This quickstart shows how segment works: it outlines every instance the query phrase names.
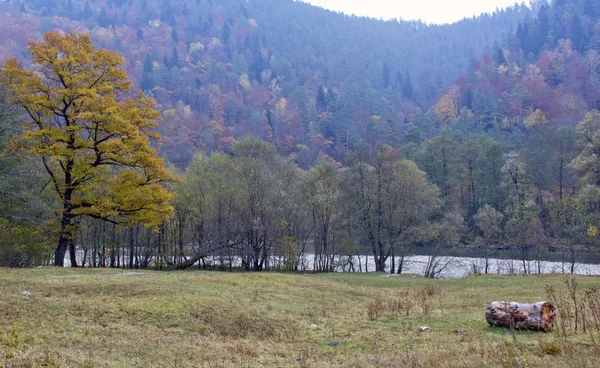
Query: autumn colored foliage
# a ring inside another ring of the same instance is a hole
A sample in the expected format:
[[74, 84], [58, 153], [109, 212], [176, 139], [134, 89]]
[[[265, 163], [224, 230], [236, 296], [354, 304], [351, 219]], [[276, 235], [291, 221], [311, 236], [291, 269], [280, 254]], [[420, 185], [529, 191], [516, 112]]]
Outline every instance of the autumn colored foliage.
[[9, 92], [8, 102], [20, 107], [25, 115], [23, 133], [15, 138], [11, 144], [13, 148], [41, 158], [51, 181], [57, 200], [56, 212], [60, 220], [59, 242], [55, 255], [55, 264], [62, 265], [65, 253], [78, 230], [78, 217], [86, 216], [115, 223], [130, 224], [141, 223], [156, 227], [174, 211], [168, 202], [174, 197], [162, 184], [176, 179], [164, 167], [164, 160], [157, 157], [157, 151], [149, 141], [159, 137], [153, 131], [160, 116], [154, 108], [154, 100], [139, 95], [130, 97], [131, 84], [122, 68], [123, 58], [116, 53], [95, 49], [89, 36], [70, 33], [63, 35], [57, 32], [46, 33], [42, 42], [28, 42], [34, 63], [31, 70], [25, 69], [16, 58], [5, 60], [1, 74], [1, 81]]

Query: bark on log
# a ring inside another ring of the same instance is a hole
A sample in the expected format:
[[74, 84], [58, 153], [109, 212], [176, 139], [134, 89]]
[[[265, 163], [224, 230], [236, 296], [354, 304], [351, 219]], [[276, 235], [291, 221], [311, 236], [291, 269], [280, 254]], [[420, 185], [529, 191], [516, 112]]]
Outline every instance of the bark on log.
[[552, 330], [557, 314], [557, 310], [555, 306], [548, 302], [540, 302], [532, 304], [524, 304], [513, 302], [494, 302], [486, 310], [486, 319], [489, 324], [495, 326], [503, 326], [510, 327], [514, 324], [515, 329], [519, 329], [548, 332]]

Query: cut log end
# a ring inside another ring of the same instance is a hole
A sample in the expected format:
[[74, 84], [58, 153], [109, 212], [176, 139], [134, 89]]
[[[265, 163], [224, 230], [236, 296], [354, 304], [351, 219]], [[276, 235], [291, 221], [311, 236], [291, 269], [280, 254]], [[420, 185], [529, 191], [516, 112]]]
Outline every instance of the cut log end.
[[493, 302], [486, 310], [486, 319], [489, 324], [495, 326], [513, 327], [516, 329], [538, 331], [548, 332], [552, 330], [557, 314], [557, 310], [555, 306], [548, 302], [540, 302], [532, 304], [524, 304], [513, 302]]

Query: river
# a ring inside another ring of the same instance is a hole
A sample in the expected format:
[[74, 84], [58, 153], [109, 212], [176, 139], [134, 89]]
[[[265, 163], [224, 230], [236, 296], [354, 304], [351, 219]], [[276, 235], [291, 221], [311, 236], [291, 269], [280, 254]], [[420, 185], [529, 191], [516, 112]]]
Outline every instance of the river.
[[[403, 274], [425, 275], [428, 265], [436, 278], [459, 278], [478, 273], [483, 273], [485, 269], [485, 258], [460, 256], [440, 256], [434, 257], [426, 255], [413, 255], [404, 257], [402, 270]], [[571, 263], [564, 261], [534, 260], [524, 261], [516, 259], [488, 258], [488, 273], [501, 275], [544, 274], [571, 274]], [[334, 262], [334, 272], [375, 272], [375, 263], [372, 256], [353, 257], [343, 256], [336, 256]], [[574, 274], [583, 275], [600, 275], [600, 264], [577, 262], [573, 268]], [[313, 271], [314, 255], [305, 253], [300, 262], [299, 271]], [[283, 259], [272, 256], [270, 268], [282, 268]], [[237, 256], [226, 260], [227, 266], [231, 262], [232, 266], [239, 267], [242, 263]], [[68, 254], [65, 258], [65, 267], [71, 266]], [[387, 263], [387, 272], [391, 274], [391, 258]], [[217, 257], [206, 259], [210, 263], [216, 264]], [[397, 268], [402, 260], [397, 256], [395, 264]], [[80, 265], [83, 252], [78, 252]]]

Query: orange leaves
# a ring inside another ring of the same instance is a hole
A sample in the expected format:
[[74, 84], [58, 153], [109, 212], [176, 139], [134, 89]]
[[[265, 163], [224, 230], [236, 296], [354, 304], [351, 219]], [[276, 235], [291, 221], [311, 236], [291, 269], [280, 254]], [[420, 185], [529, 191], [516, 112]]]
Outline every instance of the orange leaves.
[[324, 160], [331, 163], [337, 168], [339, 169], [339, 168], [343, 167], [343, 164], [337, 161], [330, 156], [323, 152], [321, 152], [321, 155]]
[[323, 147], [331, 145], [334, 143], [331, 139], [327, 139], [323, 137], [323, 134], [319, 133], [312, 136], [312, 141], [317, 145], [321, 147]]
[[217, 144], [217, 148], [222, 151], [227, 151], [231, 149], [236, 142], [235, 138], [231, 136], [223, 136], [218, 140]]
[[274, 139], [273, 133], [273, 129], [272, 129], [271, 125], [267, 124], [265, 125], [266, 135], [266, 139], [272, 142]]
[[216, 121], [221, 125], [224, 121], [224, 102], [225, 96], [222, 92], [219, 86], [211, 84], [209, 88], [209, 115], [211, 119]]
[[286, 134], [284, 138], [281, 146], [284, 151], [289, 154], [290, 153], [294, 150], [295, 146], [294, 142], [294, 138], [292, 135], [288, 134]]

